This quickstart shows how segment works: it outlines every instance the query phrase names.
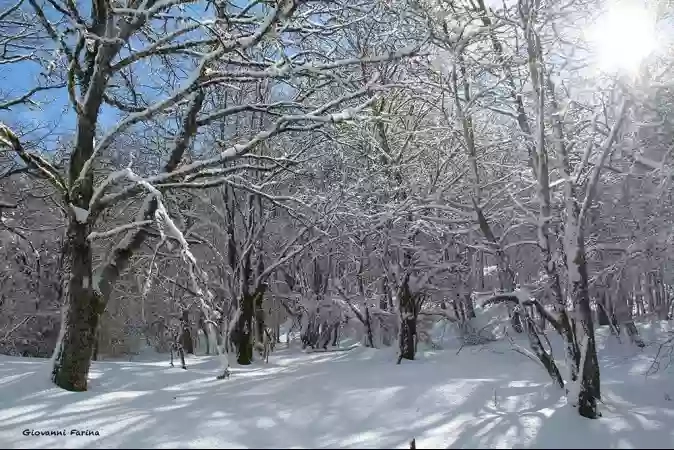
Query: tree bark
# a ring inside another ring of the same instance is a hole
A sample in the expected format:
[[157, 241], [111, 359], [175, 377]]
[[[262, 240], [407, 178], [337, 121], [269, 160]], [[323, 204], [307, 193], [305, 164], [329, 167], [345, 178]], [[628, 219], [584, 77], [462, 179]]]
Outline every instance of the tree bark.
[[205, 315], [202, 311], [200, 318], [199, 319], [199, 328], [202, 332], [204, 336], [206, 344], [206, 355], [210, 355], [210, 340], [206, 323], [205, 319]]
[[365, 309], [365, 323], [368, 339], [368, 347], [373, 348], [375, 348], [374, 341], [374, 339], [372, 329], [371, 317], [369, 309], [369, 308], [366, 304]]
[[252, 336], [255, 299], [255, 295], [244, 294], [241, 300], [240, 306], [241, 310], [237, 325], [236, 335], [237, 361], [240, 365], [251, 365], [253, 357], [253, 341]]
[[185, 353], [190, 354], [194, 354], [194, 344], [191, 331], [189, 317], [189, 313], [187, 309], [182, 311], [180, 320], [181, 328], [181, 344], [183, 348]]
[[585, 356], [580, 358], [582, 365], [579, 369], [581, 379], [578, 403], [579, 415], [588, 418], [598, 418], [597, 401], [601, 399], [600, 390], [600, 371], [596, 349], [594, 325], [590, 304], [588, 284], [588, 274], [585, 250], [583, 228], [579, 220], [580, 211], [577, 202], [570, 200], [571, 203], [567, 212], [572, 215], [567, 220], [568, 236], [575, 237], [573, 246], [574, 254], [568, 255], [571, 286], [571, 294], [575, 305], [580, 314], [580, 320], [584, 333], [585, 346], [581, 350]]
[[335, 347], [338, 345], [339, 331], [339, 323], [337, 323], [333, 330], [332, 346]]
[[99, 350], [100, 346], [100, 325], [98, 330], [97, 330], [93, 353], [92, 357], [92, 361], [97, 361], [98, 359]]
[[476, 318], [476, 316], [473, 303], [473, 299], [472, 299], [470, 294], [466, 294], [464, 298], [464, 301], [466, 313], [468, 319]]
[[407, 280], [405, 280], [401, 286], [400, 297], [400, 306], [399, 308], [401, 320], [399, 343], [400, 351], [398, 363], [403, 359], [411, 360], [415, 360], [415, 349], [416, 325], [417, 313], [414, 298], [410, 291]]
[[606, 294], [602, 294], [601, 298], [597, 298], [597, 307], [598, 322], [599, 326], [603, 326], [610, 325], [610, 320], [608, 314], [608, 303]]
[[96, 295], [92, 287], [92, 251], [87, 238], [89, 230], [87, 225], [80, 223], [73, 217], [70, 221], [67, 234], [66, 245], [66, 269], [69, 274], [68, 282], [65, 292], [65, 299], [67, 306], [65, 332], [59, 344], [52, 374], [52, 380], [57, 386], [70, 391], [86, 391], [89, 370], [97, 338], [97, 331], [100, 315], [104, 306], [100, 296]]
[[262, 343], [264, 342], [265, 324], [265, 316], [263, 306], [263, 295], [258, 295], [260, 296], [256, 296], [255, 310], [255, 314], [257, 337], [256, 335], [257, 342]]
[[266, 290], [266, 284], [261, 284], [252, 295], [244, 292], [240, 304], [241, 312], [237, 323], [236, 334], [237, 362], [241, 365], [250, 365], [253, 360], [253, 322], [255, 319], [255, 305], [259, 302], [261, 303], [263, 297]]

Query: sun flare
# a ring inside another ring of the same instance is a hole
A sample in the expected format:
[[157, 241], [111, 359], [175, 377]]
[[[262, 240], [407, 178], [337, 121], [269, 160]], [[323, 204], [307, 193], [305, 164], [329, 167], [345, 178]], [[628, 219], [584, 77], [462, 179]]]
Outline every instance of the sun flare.
[[598, 59], [599, 68], [603, 71], [636, 73], [639, 69], [643, 60], [655, 50], [657, 43], [655, 29], [656, 21], [654, 13], [646, 8], [644, 3], [639, 2], [613, 1], [607, 10], [591, 29], [590, 40]]

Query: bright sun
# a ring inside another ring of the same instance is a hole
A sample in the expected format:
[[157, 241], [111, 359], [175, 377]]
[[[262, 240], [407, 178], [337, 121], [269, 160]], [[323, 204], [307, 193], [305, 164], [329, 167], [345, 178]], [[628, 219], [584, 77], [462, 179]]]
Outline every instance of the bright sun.
[[619, 1], [613, 0], [606, 12], [593, 26], [589, 37], [595, 52], [597, 53], [599, 66], [602, 71], [620, 71], [635, 74], [638, 70], [643, 60], [655, 50], [656, 44], [655, 23], [656, 25], [655, 14], [647, 10], [644, 3], [633, 1]]

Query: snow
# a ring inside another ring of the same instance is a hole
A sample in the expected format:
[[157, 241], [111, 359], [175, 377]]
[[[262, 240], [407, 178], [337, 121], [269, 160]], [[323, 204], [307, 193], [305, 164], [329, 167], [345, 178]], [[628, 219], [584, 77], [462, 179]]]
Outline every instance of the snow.
[[486, 277], [487, 276], [499, 273], [498, 272], [498, 266], [494, 265], [490, 266], [487, 266], [483, 268], [483, 273]]
[[89, 215], [89, 210], [81, 208], [72, 204], [70, 204], [70, 206], [72, 210], [75, 215], [76, 221], [83, 224], [87, 223]]
[[[395, 365], [395, 347], [378, 350], [357, 347], [349, 351], [306, 353], [285, 344], [269, 357], [269, 364], [258, 362], [248, 367], [232, 366], [230, 379], [215, 380], [220, 367], [215, 356], [194, 356], [187, 359], [188, 370], [169, 367], [167, 355], [144, 355], [133, 361], [110, 360], [92, 363], [90, 392], [72, 393], [53, 388], [43, 370], [46, 360], [0, 356], [0, 444], [5, 448], [396, 448], [409, 448], [409, 441], [415, 437], [417, 448], [671, 448], [674, 444], [674, 411], [672, 374], [663, 369], [656, 375], [644, 377], [657, 344], [642, 350], [608, 336], [608, 329], [601, 327], [598, 338], [602, 375], [603, 402], [600, 406], [603, 417], [597, 420], [582, 419], [568, 404], [563, 391], [552, 384], [543, 370], [528, 358], [513, 352], [505, 340], [484, 346], [467, 346], [457, 355], [455, 350], [420, 351], [418, 360]], [[23, 431], [64, 431], [65, 436], [23, 435]], [[69, 430], [98, 431], [98, 435], [71, 435]], [[654, 327], [643, 336], [663, 334]]]

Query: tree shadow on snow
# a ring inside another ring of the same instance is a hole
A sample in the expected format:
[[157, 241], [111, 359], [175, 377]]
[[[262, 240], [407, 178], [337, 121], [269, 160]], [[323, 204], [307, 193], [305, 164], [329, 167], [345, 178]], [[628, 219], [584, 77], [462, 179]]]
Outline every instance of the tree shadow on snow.
[[[531, 408], [521, 408], [507, 402], [493, 401], [474, 412], [475, 419], [464, 424], [448, 448], [669, 448], [674, 447], [674, 431], [671, 426], [674, 411], [655, 406], [636, 408], [630, 405], [644, 404], [644, 399], [638, 399], [639, 393], [632, 392], [633, 399], [627, 400], [617, 397], [610, 384], [604, 391], [605, 404], [599, 404], [603, 417], [596, 420], [581, 418], [576, 409], [568, 405], [560, 389], [550, 385], [540, 390], [536, 398], [531, 398]], [[524, 393], [504, 387], [508, 396], [520, 397]]]
[[[551, 386], [542, 373], [526, 370], [529, 379], [521, 380], [522, 364], [534, 364], [525, 360], [482, 373], [472, 365], [470, 353], [458, 359], [414, 361], [396, 365], [394, 361], [367, 362], [367, 354], [288, 354], [270, 358], [270, 365], [235, 366], [230, 380], [215, 380], [218, 369], [216, 358], [200, 357], [188, 359], [188, 370], [168, 367], [168, 361], [119, 362], [94, 362], [90, 392], [72, 393], [54, 388], [49, 382], [43, 360], [2, 359], [0, 385], [0, 444], [8, 448], [292, 448], [407, 448], [410, 440], [416, 438], [418, 448], [551, 447], [564, 448], [659, 447], [671, 441], [671, 430], [663, 428], [656, 409], [628, 410], [630, 392], [617, 392], [610, 399], [606, 418], [594, 422], [581, 418], [564, 403], [560, 390]], [[68, 430], [72, 429], [99, 430], [100, 436], [23, 436], [22, 430]], [[512, 355], [493, 356], [511, 359]]]
[[[229, 380], [215, 380], [217, 363], [208, 359], [188, 361], [188, 371], [153, 362], [97, 362], [92, 365], [90, 391], [82, 393], [71, 393], [54, 388], [48, 381], [47, 361], [34, 360], [28, 365], [18, 358], [3, 360], [3, 368], [11, 381], [0, 385], [0, 443], [9, 448], [97, 447], [106, 448], [166, 448], [260, 447], [265, 448], [298, 447], [383, 447], [406, 446], [411, 438], [431, 431], [447, 420], [448, 403], [458, 407], [483, 383], [467, 379], [451, 379], [451, 388], [447, 389], [448, 375], [444, 370], [436, 370], [419, 378], [418, 365], [389, 363], [385, 366], [364, 364], [357, 370], [351, 364], [333, 364], [344, 359], [340, 354], [333, 357], [311, 355], [312, 364], [282, 364], [235, 367]], [[43, 430], [98, 429], [101, 436], [22, 436], [23, 429]]]

